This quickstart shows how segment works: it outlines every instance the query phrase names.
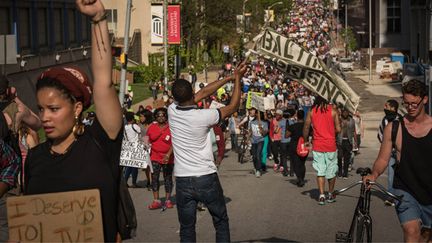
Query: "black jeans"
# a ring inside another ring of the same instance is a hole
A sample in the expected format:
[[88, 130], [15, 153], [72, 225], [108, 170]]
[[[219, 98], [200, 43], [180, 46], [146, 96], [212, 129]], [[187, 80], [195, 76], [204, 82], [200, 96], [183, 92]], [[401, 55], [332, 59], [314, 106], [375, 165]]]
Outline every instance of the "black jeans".
[[300, 181], [304, 181], [306, 171], [305, 164], [307, 157], [308, 156], [302, 157], [300, 157], [297, 155], [296, 148], [295, 149], [294, 147], [289, 150], [290, 158], [290, 159], [292, 163], [291, 173], [294, 171], [298, 180]]
[[[291, 143], [287, 142], [289, 143], [281, 143], [281, 151], [280, 149], [281, 157], [281, 166], [283, 166], [283, 173], [286, 174], [288, 173], [288, 168], [287, 163], [289, 152], [289, 144]], [[291, 175], [293, 172], [292, 167], [292, 163], [291, 161], [290, 167], [290, 171]], [[292, 159], [289, 160], [292, 161]]]
[[229, 221], [222, 188], [219, 181], [217, 173], [196, 177], [176, 177], [176, 199], [178, 216], [180, 224], [180, 242], [196, 242], [196, 234], [195, 230], [196, 218], [196, 208], [198, 202], [203, 202], [207, 208], [212, 217], [214, 226], [216, 231], [216, 242], [230, 242], [230, 238]]
[[280, 165], [279, 155], [281, 154], [281, 141], [279, 140], [275, 141], [272, 141], [271, 144], [271, 151], [273, 155], [273, 157], [275, 164], [279, 164]]
[[262, 167], [261, 162], [262, 164], [262, 153], [264, 142], [257, 142], [259, 143], [252, 144], [252, 155], [253, 159], [254, 167], [257, 171], [261, 171]]
[[[161, 170], [163, 172], [165, 191], [166, 193], [170, 193], [172, 192], [173, 184], [172, 176], [173, 172], [174, 164], [160, 164], [156, 161], [152, 161], [153, 170], [152, 177], [152, 191], [155, 192], [159, 191], [160, 184], [159, 182], [160, 174]], [[167, 200], [169, 199], [168, 197]]]
[[352, 150], [352, 145], [349, 141], [348, 139], [344, 139], [343, 141], [342, 139], [342, 143], [339, 147], [338, 145], [338, 176], [348, 177], [348, 168], [350, 163]]

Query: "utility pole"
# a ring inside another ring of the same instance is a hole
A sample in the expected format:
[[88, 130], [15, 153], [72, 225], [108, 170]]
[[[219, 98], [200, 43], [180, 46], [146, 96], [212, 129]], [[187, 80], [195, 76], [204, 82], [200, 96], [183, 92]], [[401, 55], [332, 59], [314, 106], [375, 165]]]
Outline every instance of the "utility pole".
[[348, 23], [347, 25], [348, 19], [348, 12], [347, 10], [348, 0], [346, 0], [345, 3], [345, 56], [347, 59], [348, 55]]
[[129, 44], [130, 21], [131, 15], [132, 0], [127, 0], [126, 15], [125, 27], [124, 40], [124, 49], [121, 58], [120, 56], [121, 64], [121, 78], [119, 94], [119, 99], [121, 106], [123, 106], [126, 87], [126, 79], [127, 63], [127, 59]]
[[369, 0], [369, 84], [371, 84], [372, 80], [372, 0]]
[[167, 40], [168, 36], [168, 21], [167, 8], [168, 4], [167, 0], [164, 0], [163, 5], [163, 19], [164, 31], [163, 35], [164, 55], [164, 88], [166, 92], [168, 89], [168, 38]]

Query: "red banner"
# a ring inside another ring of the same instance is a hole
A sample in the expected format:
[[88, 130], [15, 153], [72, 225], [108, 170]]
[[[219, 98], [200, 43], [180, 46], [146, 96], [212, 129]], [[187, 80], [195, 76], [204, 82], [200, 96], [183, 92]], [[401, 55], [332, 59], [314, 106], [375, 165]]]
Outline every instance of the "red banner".
[[167, 10], [168, 18], [168, 44], [180, 44], [181, 40], [181, 26], [180, 19], [181, 21], [180, 9], [180, 5], [169, 5]]

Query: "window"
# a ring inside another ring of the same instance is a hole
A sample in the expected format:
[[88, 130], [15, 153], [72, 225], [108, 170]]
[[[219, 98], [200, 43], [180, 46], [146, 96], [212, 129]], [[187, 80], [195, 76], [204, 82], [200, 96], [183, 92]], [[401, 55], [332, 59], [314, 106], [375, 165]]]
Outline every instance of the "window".
[[4, 8], [0, 8], [0, 35], [10, 34], [10, 21], [9, 10], [10, 9], [2, 7]]
[[394, 33], [400, 33], [401, 31], [401, 0], [388, 0], [387, 3], [387, 32]]
[[37, 10], [38, 26], [38, 42], [40, 47], [47, 47], [48, 45], [48, 25], [47, 27], [48, 21], [47, 17], [48, 18], [46, 9], [39, 9]]
[[76, 43], [77, 40], [76, 35], [76, 13], [74, 9], [69, 9], [67, 10], [68, 14], [68, 27], [69, 39], [69, 43]]
[[109, 31], [110, 31], [116, 35], [117, 35], [117, 9], [110, 9], [108, 11], [107, 9], [108, 16], [107, 14], [108, 26]]
[[53, 13], [54, 21], [54, 31], [55, 41], [55, 45], [62, 45], [63, 43], [63, 20], [62, 9], [56, 8], [58, 9], [54, 9]]
[[19, 22], [18, 26], [19, 30], [19, 45], [21, 49], [30, 49], [31, 38], [30, 19], [30, 12], [29, 8], [20, 8], [18, 11]]

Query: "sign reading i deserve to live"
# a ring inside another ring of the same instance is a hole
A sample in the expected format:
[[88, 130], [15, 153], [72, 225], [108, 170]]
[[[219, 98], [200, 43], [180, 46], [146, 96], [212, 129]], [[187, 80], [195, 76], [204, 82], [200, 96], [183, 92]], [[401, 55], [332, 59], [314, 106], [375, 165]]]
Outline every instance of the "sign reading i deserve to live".
[[31, 195], [27, 196], [7, 197], [7, 210], [9, 230], [9, 238], [11, 242], [104, 242], [103, 232], [101, 207], [100, 200], [100, 194], [98, 189]]

